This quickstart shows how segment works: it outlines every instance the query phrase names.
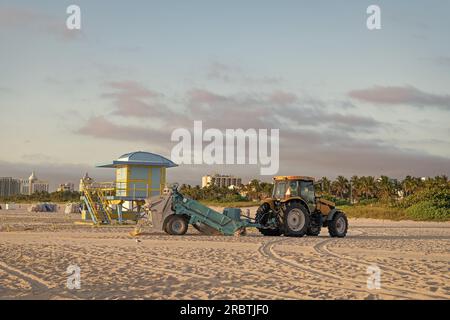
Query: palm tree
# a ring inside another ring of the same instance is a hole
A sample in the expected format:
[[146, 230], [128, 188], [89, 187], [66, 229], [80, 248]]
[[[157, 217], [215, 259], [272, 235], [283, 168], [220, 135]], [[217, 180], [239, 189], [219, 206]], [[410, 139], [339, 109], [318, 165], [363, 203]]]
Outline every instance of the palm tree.
[[273, 187], [273, 183], [271, 183], [261, 182], [260, 187], [261, 188], [260, 195], [260, 199], [262, 199], [270, 197], [272, 193]]
[[363, 195], [364, 193], [365, 198], [372, 198], [375, 196], [376, 192], [376, 185], [375, 180], [373, 176], [363, 176], [365, 177], [361, 177], [361, 191]]
[[351, 177], [350, 182], [350, 194], [351, 192], [350, 201], [352, 202], [356, 202], [358, 201], [361, 194], [360, 184], [360, 180], [358, 176], [356, 175], [355, 175]]
[[246, 193], [247, 198], [250, 200], [260, 200], [262, 191], [262, 188], [259, 180], [255, 179], [252, 179], [247, 185], [243, 186], [242, 190], [245, 195]]
[[448, 177], [445, 175], [440, 175], [442, 176], [437, 176], [432, 180], [434, 180], [434, 184], [437, 186], [443, 186], [447, 185], [448, 181]]
[[416, 178], [414, 178], [408, 175], [408, 176], [404, 177], [406, 178], [402, 181], [401, 185], [405, 196], [407, 196], [412, 194], [418, 189], [422, 182], [420, 179]]
[[383, 199], [381, 200], [387, 201], [391, 200], [394, 192], [394, 186], [391, 180], [386, 176], [381, 176], [377, 181], [377, 187], [378, 198]]
[[347, 193], [349, 189], [349, 185], [348, 181], [345, 177], [341, 176], [338, 176], [334, 182], [332, 183], [332, 187], [336, 195], [340, 197], [340, 198], [344, 198], [345, 194]]
[[330, 194], [331, 186], [331, 182], [327, 177], [323, 177], [319, 180], [321, 192], [325, 194]]

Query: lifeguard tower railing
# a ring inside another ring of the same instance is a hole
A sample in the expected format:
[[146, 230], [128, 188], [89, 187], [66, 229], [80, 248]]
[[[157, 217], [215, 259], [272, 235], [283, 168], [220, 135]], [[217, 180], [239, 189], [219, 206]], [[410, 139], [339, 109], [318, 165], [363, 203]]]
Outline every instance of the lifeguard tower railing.
[[112, 209], [106, 197], [107, 192], [112, 192], [111, 186], [107, 186], [102, 184], [94, 183], [87, 183], [84, 181], [82, 181], [83, 191], [83, 196], [81, 197], [84, 202], [89, 213], [92, 221], [96, 224], [109, 224], [112, 219]]
[[116, 200], [133, 201], [144, 200], [150, 197], [158, 194], [162, 194], [164, 188], [163, 186], [153, 187], [148, 184], [144, 184], [141, 182], [130, 182], [126, 183], [120, 182], [103, 182], [101, 183], [95, 183], [95, 188], [101, 189], [106, 198], [110, 200]]
[[110, 224], [111, 220], [122, 220], [122, 204], [127, 201], [130, 205], [127, 211], [140, 211], [140, 207], [146, 199], [152, 196], [156, 191], [159, 195], [164, 191], [160, 188], [152, 188], [148, 185], [142, 188], [142, 183], [129, 183], [126, 185], [116, 182], [91, 182], [87, 183], [83, 181], [83, 194], [82, 198], [93, 222], [97, 224]]

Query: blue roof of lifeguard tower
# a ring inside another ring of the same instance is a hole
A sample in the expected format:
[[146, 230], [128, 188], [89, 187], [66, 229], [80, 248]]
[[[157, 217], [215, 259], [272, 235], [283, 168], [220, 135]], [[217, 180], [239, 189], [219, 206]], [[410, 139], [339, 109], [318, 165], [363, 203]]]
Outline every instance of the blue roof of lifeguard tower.
[[96, 165], [96, 167], [113, 168], [122, 165], [145, 165], [152, 166], [173, 167], [178, 166], [174, 162], [160, 155], [148, 152], [138, 151], [136, 152], [128, 153], [121, 156], [118, 159], [108, 163], [100, 164]]

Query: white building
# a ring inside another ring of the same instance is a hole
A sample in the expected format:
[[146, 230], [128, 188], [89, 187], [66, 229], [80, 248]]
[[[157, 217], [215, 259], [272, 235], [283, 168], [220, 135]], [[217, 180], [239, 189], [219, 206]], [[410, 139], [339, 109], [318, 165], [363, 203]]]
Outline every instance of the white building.
[[213, 185], [215, 186], [222, 187], [239, 186], [243, 183], [241, 178], [230, 175], [223, 175], [215, 174], [213, 175], [207, 175], [202, 177], [202, 188]]
[[22, 179], [21, 182], [21, 193], [24, 194], [30, 195], [36, 192], [49, 192], [49, 183], [39, 180], [36, 175], [34, 170], [28, 179]]
[[28, 179], [16, 179], [8, 177], [0, 178], [0, 196], [5, 197], [12, 196], [18, 194], [30, 195], [36, 192], [49, 192], [49, 183], [37, 179], [35, 172], [32, 172]]

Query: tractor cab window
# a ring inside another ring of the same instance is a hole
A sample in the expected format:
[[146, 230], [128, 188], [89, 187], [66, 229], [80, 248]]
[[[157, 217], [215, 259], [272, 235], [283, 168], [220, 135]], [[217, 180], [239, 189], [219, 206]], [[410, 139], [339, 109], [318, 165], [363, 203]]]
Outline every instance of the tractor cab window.
[[274, 190], [273, 198], [279, 199], [283, 199], [285, 197], [286, 191], [286, 182], [280, 182], [276, 183], [276, 186]]
[[289, 187], [287, 191], [287, 196], [293, 197], [297, 197], [299, 196], [299, 192], [298, 181], [290, 181], [289, 183]]
[[313, 181], [301, 181], [300, 183], [300, 187], [301, 197], [305, 199], [306, 201], [307, 202], [312, 204], [315, 202], [315, 198], [314, 185]]

